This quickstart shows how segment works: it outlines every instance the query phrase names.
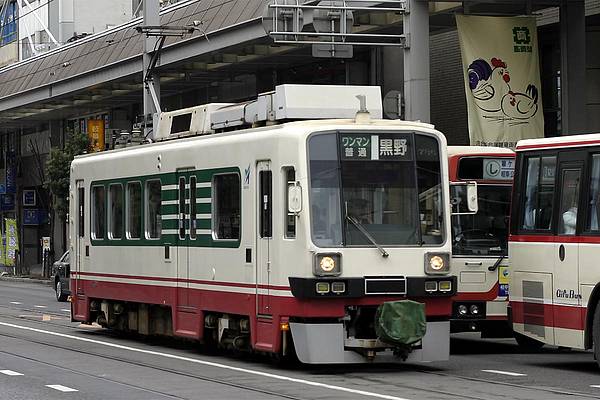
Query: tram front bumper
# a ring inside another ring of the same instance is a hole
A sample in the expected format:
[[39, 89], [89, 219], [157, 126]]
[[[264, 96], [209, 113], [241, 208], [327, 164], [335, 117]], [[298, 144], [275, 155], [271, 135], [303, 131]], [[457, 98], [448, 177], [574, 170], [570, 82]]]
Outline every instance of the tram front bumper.
[[[289, 322], [295, 350], [299, 360], [303, 363], [312, 364], [369, 363], [373, 362], [380, 363], [399, 362], [404, 361], [395, 355], [392, 347], [377, 340], [347, 339], [343, 323], [305, 323]], [[449, 359], [449, 341], [450, 325], [449, 321], [427, 322], [427, 332], [420, 342], [413, 349], [408, 355], [406, 362], [433, 361], [444, 361]], [[366, 356], [360, 353], [372, 352], [374, 358]]]

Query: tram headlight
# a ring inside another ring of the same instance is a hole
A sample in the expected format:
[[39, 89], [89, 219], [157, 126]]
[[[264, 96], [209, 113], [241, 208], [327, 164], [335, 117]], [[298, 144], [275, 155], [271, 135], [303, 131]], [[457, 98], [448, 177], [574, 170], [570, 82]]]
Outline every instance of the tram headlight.
[[319, 276], [337, 276], [341, 274], [341, 255], [336, 253], [330, 254], [316, 254], [315, 259], [313, 270], [314, 275]]
[[448, 253], [427, 253], [425, 256], [425, 273], [430, 275], [443, 274], [447, 274], [450, 268], [449, 257]]

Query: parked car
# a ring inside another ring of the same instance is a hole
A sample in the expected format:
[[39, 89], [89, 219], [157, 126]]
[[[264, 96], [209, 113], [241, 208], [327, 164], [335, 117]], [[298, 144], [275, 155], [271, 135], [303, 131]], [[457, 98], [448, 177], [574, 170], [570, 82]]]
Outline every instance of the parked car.
[[60, 302], [65, 302], [70, 294], [70, 266], [69, 251], [66, 251], [58, 261], [54, 262], [52, 269], [52, 275], [54, 283], [54, 287], [56, 296], [56, 299]]

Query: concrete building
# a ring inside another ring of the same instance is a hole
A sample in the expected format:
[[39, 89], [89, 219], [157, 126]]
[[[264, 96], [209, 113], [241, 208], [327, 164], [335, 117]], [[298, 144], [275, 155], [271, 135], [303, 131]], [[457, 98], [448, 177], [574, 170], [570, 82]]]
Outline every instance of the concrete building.
[[[537, 17], [541, 60], [542, 92], [547, 136], [596, 131], [600, 131], [600, 55], [600, 0], [520, 0], [445, 2], [409, 1], [410, 13], [378, 10], [372, 3], [353, 13], [352, 32], [397, 35], [410, 28], [410, 48], [369, 45], [353, 47], [347, 58], [320, 58], [308, 44], [276, 43], [263, 27], [270, 22], [267, 8], [273, 0], [185, 0], [164, 6], [160, 12], [160, 25], [196, 27], [192, 33], [166, 39], [155, 73], [162, 109], [169, 110], [210, 102], [241, 101], [283, 83], [371, 84], [382, 86], [383, 94], [404, 92], [405, 117], [430, 121], [446, 134], [450, 144], [468, 144], [468, 134], [464, 84], [454, 14], [459, 13], [490, 15], [517, 15], [532, 14]], [[143, 95], [144, 45], [152, 50], [156, 38], [147, 38], [134, 28], [143, 25], [142, 18], [138, 18], [108, 30], [85, 37], [0, 70], [0, 182], [9, 168], [16, 168], [17, 184], [14, 208], [3, 212], [23, 222], [23, 190], [36, 190], [41, 200], [47, 195], [42, 187], [44, 160], [50, 147], [63, 145], [66, 132], [87, 130], [87, 120], [103, 120], [106, 131], [129, 129], [144, 117]], [[23, 267], [40, 263], [39, 238], [50, 234], [48, 225], [25, 225], [20, 223]], [[57, 253], [64, 249], [65, 232], [62, 226], [52, 234]], [[138, 6], [132, 3], [132, 14]], [[71, 31], [79, 32], [74, 24]]]
[[55, 0], [51, 1], [43, 0], [2, 0], [3, 13], [2, 34], [3, 39], [0, 45], [0, 66], [26, 59], [45, 52], [53, 48], [85, 36], [100, 32], [131, 20], [134, 12], [135, 0]]

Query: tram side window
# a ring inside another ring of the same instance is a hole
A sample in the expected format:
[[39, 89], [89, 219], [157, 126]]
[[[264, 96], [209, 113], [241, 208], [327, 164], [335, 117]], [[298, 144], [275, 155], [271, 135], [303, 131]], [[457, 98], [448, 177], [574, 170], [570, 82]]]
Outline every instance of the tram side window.
[[158, 239], [161, 237], [162, 229], [161, 200], [161, 180], [149, 180], [146, 184], [145, 196], [146, 210], [146, 239]]
[[109, 238], [112, 240], [117, 240], [123, 238], [123, 186], [120, 184], [113, 184], [109, 186]]
[[284, 184], [285, 198], [286, 200], [284, 204], [285, 230], [285, 238], [292, 239], [296, 237], [296, 214], [288, 212], [288, 185], [294, 185], [296, 181], [295, 170], [292, 166], [284, 169], [285, 185]]
[[142, 225], [141, 217], [142, 191], [141, 182], [129, 182], [127, 185], [127, 223], [126, 230], [128, 239], [140, 239], [141, 235], [141, 223]]
[[556, 156], [546, 156], [542, 157], [530, 157], [526, 159], [525, 193], [522, 207], [523, 213], [521, 217], [521, 229], [526, 230], [549, 230], [551, 226], [554, 203]]
[[91, 234], [93, 239], [103, 239], [105, 235], [106, 212], [105, 207], [106, 202], [105, 195], [105, 190], [104, 186], [96, 186], [92, 188], [92, 222], [91, 224], [92, 230]]
[[591, 232], [600, 233], [600, 154], [594, 154], [592, 160], [590, 195], [588, 203], [588, 208], [586, 230]]
[[213, 185], [214, 190], [213, 207], [213, 219], [214, 223], [213, 227], [214, 231], [215, 239], [230, 240], [235, 240], [240, 239], [240, 227], [241, 209], [240, 198], [241, 200], [240, 178], [238, 174], [225, 174], [223, 175], [215, 175]]
[[79, 237], [85, 237], [85, 215], [84, 211], [85, 197], [85, 190], [82, 186], [78, 190], [78, 233]]

